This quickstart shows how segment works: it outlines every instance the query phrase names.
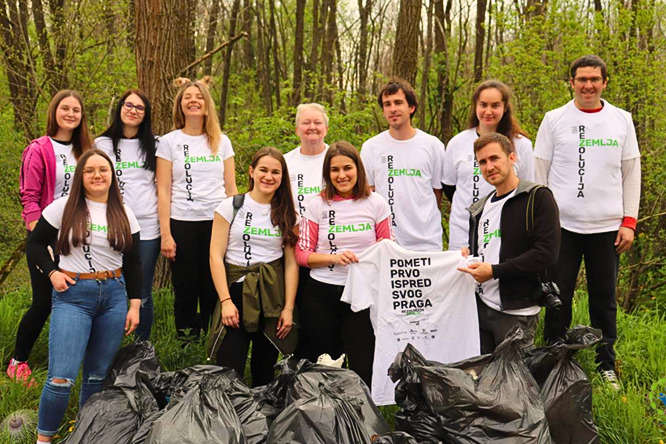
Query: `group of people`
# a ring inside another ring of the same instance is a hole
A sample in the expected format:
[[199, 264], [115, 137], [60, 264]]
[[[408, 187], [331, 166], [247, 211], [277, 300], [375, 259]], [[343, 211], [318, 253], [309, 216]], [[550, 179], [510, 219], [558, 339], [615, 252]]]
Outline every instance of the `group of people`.
[[605, 344], [596, 351], [602, 376], [614, 385], [615, 295], [618, 255], [632, 245], [640, 195], [640, 159], [631, 115], [600, 98], [609, 80], [604, 62], [597, 56], [582, 56], [572, 64], [570, 82], [575, 99], [545, 115], [534, 148], [514, 116], [508, 86], [496, 80], [483, 81], [473, 93], [468, 128], [451, 139], [446, 149], [440, 140], [411, 125], [418, 105], [414, 90], [404, 79], [392, 78], [377, 95], [389, 129], [366, 141], [360, 151], [345, 140], [325, 144], [329, 121], [324, 106], [312, 103], [297, 106], [295, 124], [302, 145], [284, 155], [272, 146], [257, 150], [249, 164], [249, 192], [238, 195], [232, 143], [221, 131], [207, 82], [179, 79], [173, 110], [173, 131], [158, 138], [152, 133], [150, 100], [139, 90], [129, 90], [120, 97], [110, 127], [92, 142], [81, 96], [71, 89], [57, 93], [49, 105], [46, 135], [32, 142], [23, 153], [20, 184], [27, 234], [27, 256], [33, 292], [32, 304], [19, 325], [14, 354], [6, 372], [13, 378], [30, 384], [29, 354], [50, 313], [49, 368], [39, 407], [39, 442], [49, 442], [60, 426], [81, 363], [84, 371], [80, 405], [100, 389], [124, 334], [149, 339], [153, 320], [152, 280], [159, 251], [171, 262], [176, 330], [184, 345], [206, 332], [214, 362], [243, 373], [250, 344], [252, 385], [257, 386], [271, 382], [279, 351], [316, 361], [321, 354], [347, 355], [348, 364], [370, 387], [375, 336], [367, 308], [356, 313], [341, 299], [350, 265], [359, 262], [359, 255], [379, 241], [394, 241], [410, 251], [442, 251], [441, 195], [451, 200], [449, 250], [460, 250], [467, 259], [459, 269], [475, 278], [481, 353], [492, 352], [514, 324], [523, 327], [525, 345], [532, 344], [545, 289], [553, 280], [560, 286], [561, 309], [547, 309], [545, 333], [548, 342], [562, 339], [571, 321], [571, 303], [581, 259], [586, 259], [591, 325], [602, 329]]

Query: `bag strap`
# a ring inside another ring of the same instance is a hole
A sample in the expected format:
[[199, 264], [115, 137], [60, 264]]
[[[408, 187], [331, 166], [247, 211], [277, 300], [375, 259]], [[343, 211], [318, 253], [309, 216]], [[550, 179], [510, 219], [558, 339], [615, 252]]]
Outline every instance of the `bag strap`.
[[[526, 230], [530, 247], [534, 247], [534, 237], [535, 215], [535, 196], [537, 191], [541, 188], [546, 188], [542, 185], [536, 185], [529, 191], [528, 198], [525, 215], [525, 222]], [[549, 271], [547, 269], [538, 273], [538, 275], [540, 282], [548, 282], [547, 276]]]
[[238, 194], [233, 196], [233, 214], [232, 219], [230, 222], [230, 228], [233, 223], [239, 210], [243, 205], [245, 198], [245, 194]]

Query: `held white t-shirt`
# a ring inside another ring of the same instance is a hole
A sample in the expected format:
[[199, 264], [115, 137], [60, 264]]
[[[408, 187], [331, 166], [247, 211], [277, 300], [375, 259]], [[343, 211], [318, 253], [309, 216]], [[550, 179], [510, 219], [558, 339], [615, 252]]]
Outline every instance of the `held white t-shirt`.
[[94, 142], [95, 146], [108, 154], [114, 162], [115, 173], [117, 178], [121, 194], [125, 204], [131, 208], [139, 222], [141, 229], [140, 235], [142, 240], [150, 240], [160, 237], [160, 233], [157, 209], [157, 196], [155, 180], [155, 173], [144, 168], [145, 159], [139, 145], [139, 139], [119, 139], [119, 156], [114, 153], [112, 141], [107, 137], [99, 137]]
[[[226, 253], [226, 260], [232, 264], [247, 267], [260, 263], [266, 263], [271, 262], [283, 256], [282, 244], [283, 240], [282, 234], [278, 227], [273, 225], [271, 221], [271, 204], [259, 204], [246, 192], [243, 204], [237, 213], [230, 230]], [[223, 217], [227, 222], [231, 222], [233, 215], [233, 196], [222, 201], [215, 211]]]
[[[500, 261], [501, 237], [501, 214], [504, 204], [515, 195], [515, 190], [494, 203], [490, 197], [485, 203], [478, 226], [478, 250], [480, 258], [484, 262], [497, 265]], [[477, 284], [477, 291], [481, 300], [488, 306], [497, 311], [501, 311], [506, 314], [514, 315], [529, 316], [539, 313], [540, 307], [537, 305], [520, 309], [508, 310], [503, 310], [501, 304], [499, 285], [499, 279], [491, 279], [481, 284]]]
[[[453, 199], [449, 223], [450, 234], [448, 250], [460, 250], [460, 248], [468, 246], [469, 223], [469, 214], [467, 208], [494, 190], [493, 186], [484, 179], [474, 153], [473, 145], [478, 136], [476, 127], [461, 132], [451, 139], [446, 149], [442, 183], [448, 185], [455, 186], [456, 190]], [[534, 161], [531, 141], [527, 137], [520, 136], [513, 139], [516, 150], [517, 160], [514, 167], [519, 178], [534, 182]]]
[[303, 216], [308, 203], [311, 199], [322, 191], [323, 187], [323, 174], [322, 174], [324, 159], [328, 149], [328, 144], [322, 153], [315, 155], [302, 155], [300, 146], [284, 155], [285, 160], [287, 164], [290, 178], [292, 194], [295, 208], [299, 216]]
[[620, 227], [624, 215], [621, 161], [640, 157], [634, 125], [630, 114], [605, 101], [601, 112], [587, 113], [578, 109], [572, 100], [564, 106], [546, 113], [538, 132], [534, 152], [535, 157], [552, 162], [546, 184], [552, 190], [560, 211], [561, 227], [572, 232], [587, 234], [615, 231]]
[[[387, 202], [378, 194], [373, 192], [367, 198], [355, 199], [334, 200], [329, 204], [319, 195], [314, 197], [309, 203], [302, 221], [310, 220], [318, 225], [318, 238], [315, 252], [323, 254], [337, 254], [348, 249], [358, 255], [376, 243], [376, 226], [391, 215]], [[349, 266], [334, 265], [323, 267], [311, 268], [310, 277], [324, 283], [335, 285], [345, 285]], [[306, 236], [309, 232], [304, 226], [302, 235]]]
[[450, 363], [476, 356], [480, 354], [478, 318], [474, 292], [475, 282], [468, 274], [459, 272], [457, 268], [464, 259], [459, 252], [433, 252], [429, 253], [409, 251], [390, 241], [384, 240], [359, 255], [359, 263], [350, 264], [346, 287], [340, 300], [351, 304], [353, 312], [369, 308], [376, 339], [371, 390], [373, 399], [377, 405], [394, 404], [394, 384], [386, 374], [398, 351], [402, 352], [407, 344], [411, 343], [429, 360]]
[[[106, 214], [107, 204], [95, 202], [86, 199], [89, 214], [88, 235], [86, 243], [70, 250], [70, 254], [65, 256], [60, 255], [59, 268], [70, 272], [83, 273], [114, 270], [122, 267], [122, 253], [111, 248], [108, 241], [108, 230]], [[68, 199], [57, 199], [44, 209], [42, 215], [48, 223], [59, 230], [61, 225], [64, 209]], [[132, 234], [139, 232], [140, 228], [137, 220], [131, 209], [126, 205], [124, 205]]]
[[66, 145], [60, 143], [49, 137], [51, 143], [54, 151], [56, 168], [55, 177], [54, 200], [58, 199], [61, 197], [68, 196], [70, 192], [73, 178], [77, 162], [76, 158], [72, 150], [73, 146], [71, 143]]
[[229, 138], [223, 133], [217, 154], [213, 155], [208, 145], [208, 139], [206, 135], [192, 136], [186, 134], [179, 130], [175, 130], [161, 137], [157, 150], [156, 156], [172, 162], [171, 219], [186, 221], [195, 221], [212, 220], [214, 216], [214, 210], [226, 196], [224, 177], [224, 160], [235, 155]]
[[416, 251], [442, 251], [442, 232], [441, 215], [432, 189], [441, 189], [441, 179], [444, 157], [444, 145], [437, 138], [417, 129], [416, 134], [410, 140], [395, 140], [386, 130], [363, 143], [361, 154], [367, 175], [369, 185], [374, 186], [376, 191], [386, 199], [390, 207], [392, 218], [392, 226], [398, 243], [404, 247]]

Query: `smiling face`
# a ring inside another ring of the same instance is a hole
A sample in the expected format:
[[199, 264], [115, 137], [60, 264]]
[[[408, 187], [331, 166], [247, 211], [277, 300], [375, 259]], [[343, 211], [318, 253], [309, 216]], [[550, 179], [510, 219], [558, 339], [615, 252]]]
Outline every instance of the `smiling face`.
[[329, 171], [331, 182], [336, 190], [337, 194], [342, 197], [351, 197], [353, 194], [355, 186], [357, 182], [357, 175], [358, 173], [356, 165], [352, 158], [342, 155], [336, 155], [331, 158], [330, 167]]
[[80, 125], [82, 117], [82, 107], [79, 101], [74, 96], [69, 96], [62, 99], [57, 106], [55, 113], [55, 119], [58, 126], [58, 132], [55, 136], [56, 139], [61, 140], [69, 140], [74, 130]]
[[265, 195], [272, 196], [276, 191], [282, 182], [283, 176], [282, 164], [279, 160], [269, 155], [265, 155], [259, 159], [255, 167], [249, 166], [249, 175], [254, 184], [250, 187]]
[[575, 103], [579, 109], [597, 109], [601, 108], [601, 97], [603, 90], [607, 87], [608, 79], [602, 78], [602, 71], [600, 67], [594, 67], [589, 66], [585, 67], [581, 67], [576, 70], [576, 74], [574, 78], [570, 80], [570, 84], [574, 91]]
[[506, 105], [503, 100], [501, 91], [495, 88], [485, 88], [479, 95], [475, 108], [480, 128], [482, 133], [495, 132], [504, 114]]
[[403, 91], [399, 89], [395, 94], [385, 95], [382, 98], [382, 107], [384, 115], [389, 125], [392, 129], [399, 130], [403, 128], [407, 125], [411, 125], [410, 120], [410, 114], [415, 111], [415, 106], [410, 106]]
[[133, 93], [126, 97], [120, 111], [120, 117], [123, 125], [130, 127], [138, 127], [143, 121], [145, 114], [145, 104], [141, 98], [136, 94]]
[[100, 155], [95, 154], [89, 157], [83, 168], [83, 185], [86, 197], [92, 200], [99, 201], [101, 200], [106, 201], [112, 181], [112, 167], [106, 159]]
[[302, 146], [317, 146], [322, 144], [327, 133], [328, 129], [325, 118], [320, 112], [315, 109], [305, 109], [299, 117], [296, 127], [296, 133], [300, 138]]
[[196, 86], [191, 86], [186, 88], [181, 99], [181, 108], [186, 119], [189, 118], [193, 118], [204, 117], [206, 114], [206, 105], [204, 96], [200, 89]]
[[492, 141], [476, 152], [476, 157], [483, 176], [486, 181], [493, 186], [501, 188], [501, 185], [505, 183], [514, 173], [513, 166], [516, 158], [515, 153], [507, 154], [498, 143]]

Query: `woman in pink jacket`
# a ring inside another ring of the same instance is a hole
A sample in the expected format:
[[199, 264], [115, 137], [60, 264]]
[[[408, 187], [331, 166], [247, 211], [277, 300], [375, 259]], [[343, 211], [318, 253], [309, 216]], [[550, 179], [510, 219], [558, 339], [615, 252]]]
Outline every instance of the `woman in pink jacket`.
[[[82, 99], [78, 92], [71, 90], [64, 90], [57, 93], [50, 102], [47, 114], [47, 122], [46, 135], [32, 141], [23, 152], [20, 176], [20, 195], [23, 208], [22, 217], [25, 222], [29, 236], [41, 215], [43, 209], [56, 199], [69, 195], [77, 159], [92, 146]], [[28, 260], [32, 289], [32, 304], [19, 324], [13, 357], [8, 365], [7, 374], [14, 380], [28, 382], [31, 374], [27, 361], [32, 348], [40, 333], [51, 311], [51, 302], [52, 286], [49, 278], [42, 273], [31, 260]]]

